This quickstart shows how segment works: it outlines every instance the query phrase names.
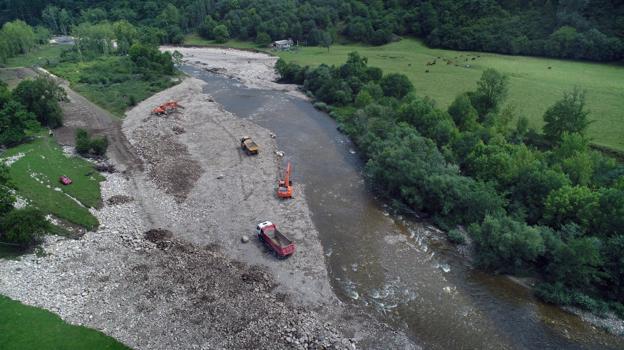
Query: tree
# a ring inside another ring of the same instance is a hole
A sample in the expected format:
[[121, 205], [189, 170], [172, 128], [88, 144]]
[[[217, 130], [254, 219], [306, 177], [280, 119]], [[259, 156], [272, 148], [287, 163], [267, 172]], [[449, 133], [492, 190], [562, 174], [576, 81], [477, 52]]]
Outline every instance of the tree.
[[259, 46], [264, 47], [268, 46], [271, 42], [271, 37], [265, 32], [261, 32], [256, 35], [255, 43]]
[[320, 37], [320, 41], [319, 42], [321, 46], [327, 48], [327, 49], [329, 53], [330, 46], [332, 45], [333, 41], [331, 34], [325, 31], [323, 31]]
[[0, 218], [15, 208], [13, 205], [15, 201], [14, 197], [10, 191], [10, 178], [9, 171], [8, 167], [4, 164], [0, 162]]
[[41, 76], [33, 80], [24, 80], [14, 89], [13, 94], [16, 100], [20, 102], [28, 111], [33, 113], [42, 125], [52, 128], [56, 128], [62, 126], [63, 115], [58, 102], [65, 100], [66, 96], [65, 90], [59, 86], [55, 81], [48, 77]]
[[477, 263], [481, 266], [487, 269], [509, 272], [514, 272], [523, 269], [538, 258], [545, 251], [544, 242], [539, 228], [532, 227], [504, 216], [493, 216], [489, 215], [484, 218], [482, 225], [474, 224], [469, 227], [469, 232], [472, 236], [474, 240], [477, 257]]
[[544, 117], [545, 124], [543, 128], [544, 134], [549, 141], [556, 144], [560, 142], [564, 133], [577, 133], [583, 135], [590, 123], [588, 118], [589, 112], [585, 110], [585, 92], [575, 87], [571, 92], [565, 92], [563, 98], [558, 101], [545, 112]]
[[219, 25], [218, 25], [214, 28], [213, 33], [214, 38], [217, 43], [224, 43], [228, 41], [230, 37], [229, 31], [228, 30], [226, 26], [222, 24], [221, 24]]
[[209, 40], [214, 39], [214, 29], [218, 24], [217, 22], [213, 20], [211, 16], [206, 16], [202, 23], [199, 27], [198, 29], [198, 33], [202, 38], [207, 39]]
[[544, 211], [544, 218], [552, 227], [559, 227], [568, 223], [575, 223], [579, 225], [584, 229], [589, 228], [591, 222], [597, 213], [599, 194], [584, 186], [565, 186], [557, 190], [551, 192], [546, 199]]
[[30, 208], [12, 210], [0, 220], [1, 233], [0, 237], [3, 241], [17, 244], [23, 248], [27, 248], [35, 245], [50, 228], [50, 224], [39, 210]]
[[400, 99], [402, 98], [415, 89], [412, 84], [409, 80], [404, 74], [394, 73], [384, 75], [380, 82], [380, 85], [384, 92], [384, 96], [394, 97]]
[[568, 242], [559, 242], [552, 250], [552, 259], [546, 268], [546, 270], [549, 280], [562, 282], [568, 286], [581, 289], [590, 289], [594, 283], [600, 281], [605, 275], [600, 271], [603, 261], [600, 251], [601, 247], [600, 241], [594, 237], [571, 238]]
[[478, 114], [477, 110], [472, 106], [469, 96], [466, 94], [458, 95], [448, 109], [448, 113], [452, 116], [455, 123], [461, 131], [474, 130], [478, 126], [477, 122]]
[[508, 77], [492, 68], [488, 68], [483, 72], [481, 77], [477, 84], [477, 90], [470, 95], [472, 104], [479, 113], [479, 117], [483, 120], [491, 112], [496, 113], [507, 95], [508, 91]]
[[30, 129], [34, 129], [38, 124], [34, 115], [25, 110], [25, 108], [19, 103], [12, 100], [5, 104], [3, 108], [0, 111], [0, 145], [9, 146], [13, 146], [22, 142], [26, 136], [26, 131]]

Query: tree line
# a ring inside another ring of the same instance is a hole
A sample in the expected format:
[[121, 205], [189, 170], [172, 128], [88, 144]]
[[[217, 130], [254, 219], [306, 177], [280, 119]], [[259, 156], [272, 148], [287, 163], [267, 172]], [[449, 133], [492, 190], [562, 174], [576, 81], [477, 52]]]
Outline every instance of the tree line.
[[547, 1], [487, 0], [480, 1], [464, 0], [380, 0], [370, 1], [348, 0], [301, 1], [287, 0], [157, 0], [134, 2], [118, 0], [110, 1], [62, 0], [0, 0], [0, 23], [15, 19], [21, 19], [32, 25], [42, 25], [57, 34], [68, 34], [73, 26], [86, 22], [94, 24], [105, 21], [112, 22], [125, 20], [140, 28], [140, 33], [148, 32], [152, 39], [161, 43], [182, 43], [185, 33], [197, 32], [205, 38], [223, 41], [234, 38], [265, 44], [273, 40], [291, 38], [303, 44], [325, 46], [334, 41], [350, 41], [381, 45], [406, 35], [419, 37], [432, 47], [603, 61], [621, 60], [624, 56], [624, 7], [619, 0]]
[[366, 173], [374, 189], [403, 208], [428, 213], [436, 224], [449, 231], [449, 239], [460, 243], [468, 238], [472, 241], [478, 266], [493, 272], [540, 276], [542, 282], [536, 291], [539, 296], [549, 302], [581, 306], [596, 312], [615, 311], [624, 318], [624, 165], [591, 149], [585, 132], [590, 120], [585, 105], [585, 93], [579, 89], [571, 90], [545, 112], [543, 131], [530, 128], [527, 118], [516, 116], [512, 108], [504, 104], [508, 89], [508, 78], [493, 69], [485, 70], [475, 89], [459, 95], [447, 109], [440, 109], [433, 100], [416, 96], [408, 78], [401, 74], [384, 74], [380, 69], [367, 66], [367, 58], [351, 52], [345, 64], [338, 66], [305, 67], [279, 60], [275, 68], [285, 82], [300, 84], [317, 100], [316, 106], [327, 111], [338, 120], [341, 129], [354, 140], [366, 160]]

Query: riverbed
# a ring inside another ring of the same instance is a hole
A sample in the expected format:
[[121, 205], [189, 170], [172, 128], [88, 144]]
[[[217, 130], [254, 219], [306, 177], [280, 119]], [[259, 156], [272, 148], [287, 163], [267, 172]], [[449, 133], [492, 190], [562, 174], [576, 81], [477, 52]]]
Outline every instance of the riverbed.
[[475, 270], [446, 242], [444, 233], [420, 219], [396, 216], [389, 212], [384, 202], [377, 199], [365, 182], [363, 163], [354, 145], [337, 130], [335, 121], [325, 114], [314, 109], [310, 102], [273, 87], [250, 88], [235, 76], [207, 70], [205, 66], [187, 61], [182, 71], [205, 82], [204, 90], [229, 112], [267, 128], [277, 134], [277, 145], [286, 155], [284, 160], [293, 163], [293, 181], [303, 186], [306, 199], [312, 212], [312, 220], [319, 233], [333, 290], [343, 302], [362, 308], [398, 330], [405, 331], [416, 343], [432, 349], [594, 349], [598, 348], [615, 349], [624, 346], [622, 340], [581, 321], [578, 317], [536, 300], [530, 292], [503, 276], [491, 276]]

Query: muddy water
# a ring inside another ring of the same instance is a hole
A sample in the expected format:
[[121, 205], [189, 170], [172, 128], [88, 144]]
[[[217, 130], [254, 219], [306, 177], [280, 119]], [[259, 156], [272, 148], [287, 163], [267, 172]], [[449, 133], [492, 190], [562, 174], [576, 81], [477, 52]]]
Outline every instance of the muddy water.
[[335, 122], [325, 114], [314, 109], [310, 103], [277, 91], [247, 89], [236, 81], [191, 67], [184, 67], [186, 72], [206, 82], [205, 91], [226, 109], [242, 118], [247, 118], [275, 132], [279, 146], [293, 165], [293, 181], [304, 184], [307, 199], [325, 251], [327, 266], [335, 292], [344, 302], [363, 307], [397, 329], [403, 330], [419, 345], [425, 348], [440, 349], [614, 349], [624, 347], [621, 340], [585, 324], [576, 317], [537, 301], [525, 290], [504, 277], [494, 277], [474, 270], [448, 246], [442, 233], [423, 223], [390, 215], [383, 204], [374, 197], [365, 185], [362, 162], [348, 138], [337, 131]]

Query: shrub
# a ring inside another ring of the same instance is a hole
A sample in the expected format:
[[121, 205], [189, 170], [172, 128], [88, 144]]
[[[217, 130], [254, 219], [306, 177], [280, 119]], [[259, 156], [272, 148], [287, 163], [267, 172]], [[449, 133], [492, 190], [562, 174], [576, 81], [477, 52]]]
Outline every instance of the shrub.
[[80, 155], [87, 156], [91, 154], [99, 156], [103, 156], [106, 152], [108, 145], [108, 139], [104, 136], [91, 139], [88, 135], [86, 131], [82, 129], [77, 129], [75, 138], [76, 144], [76, 150]]
[[39, 210], [32, 208], [27, 208], [23, 209], [17, 209], [10, 212], [3, 218], [0, 224], [2, 231], [1, 239], [7, 242], [17, 244], [23, 248], [27, 248], [35, 245], [50, 228], [50, 224]]
[[451, 229], [453, 230], [448, 231], [447, 236], [448, 240], [452, 243], [457, 244], [464, 244], [465, 242], [465, 238], [463, 234], [460, 230], [456, 229]]
[[572, 296], [570, 292], [565, 288], [563, 284], [559, 283], [552, 284], [546, 283], [541, 283], [536, 287], [535, 292], [536, 296], [545, 302], [558, 305], [570, 305], [572, 301]]
[[407, 77], [403, 74], [396, 73], [392, 73], [386, 75], [381, 79], [380, 84], [384, 92], [384, 95], [389, 97], [402, 98], [414, 89], [412, 84]]
[[94, 154], [98, 156], [102, 156], [105, 155], [108, 146], [108, 142], [107, 137], [103, 136], [101, 137], [92, 139], [91, 142], [91, 149]]

